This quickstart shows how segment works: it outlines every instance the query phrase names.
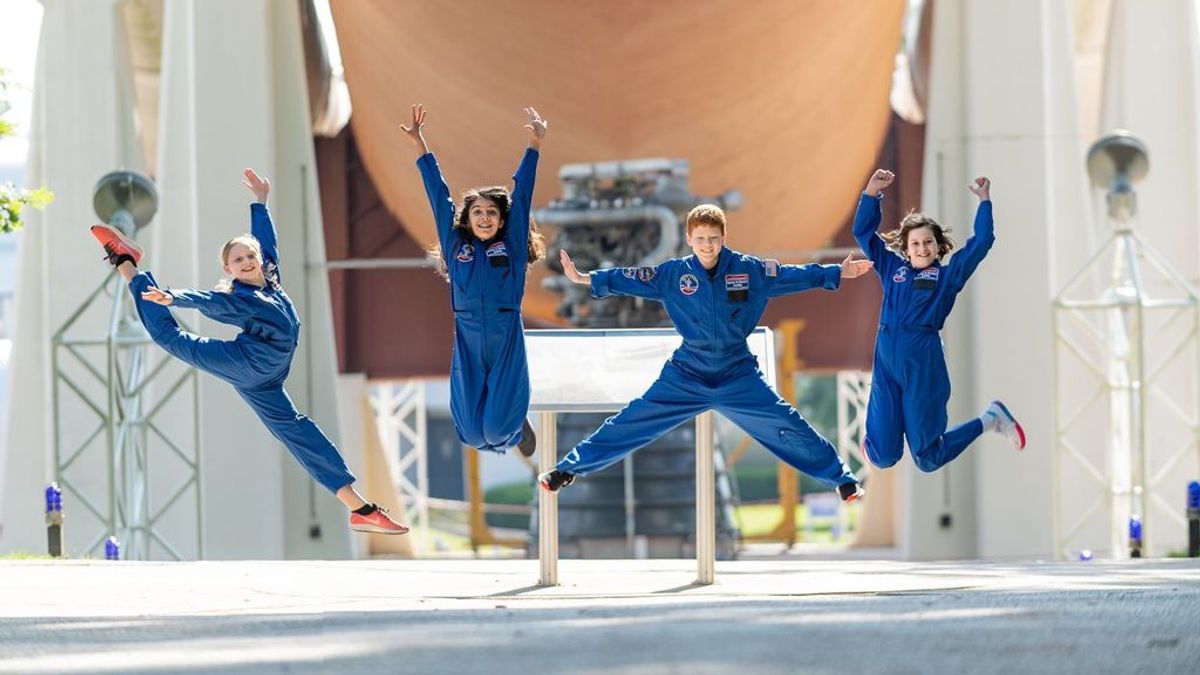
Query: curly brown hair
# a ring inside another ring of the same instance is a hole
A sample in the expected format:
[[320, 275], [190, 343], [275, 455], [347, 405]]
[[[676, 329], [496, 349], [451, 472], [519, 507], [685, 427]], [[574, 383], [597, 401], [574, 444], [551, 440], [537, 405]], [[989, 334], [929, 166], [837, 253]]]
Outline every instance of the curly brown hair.
[[[501, 225], [495, 239], [503, 239], [507, 233], [508, 217], [512, 207], [512, 197], [508, 188], [501, 185], [467, 190], [462, 196], [461, 203], [456, 212], [454, 228], [461, 231], [465, 239], [470, 240], [474, 238], [470, 228], [469, 215], [470, 209], [478, 199], [485, 198], [495, 203], [499, 211]], [[545, 257], [546, 249], [544, 238], [535, 220], [529, 216], [529, 236], [527, 249], [528, 255], [527, 266], [531, 266]], [[439, 242], [426, 250], [427, 257], [434, 263], [436, 273], [449, 281], [447, 260]]]
[[930, 229], [938, 246], [937, 260], [940, 260], [955, 248], [955, 242], [947, 235], [952, 230], [943, 227], [931, 217], [918, 212], [913, 209], [901, 220], [899, 228], [879, 234], [888, 248], [908, 261], [906, 249], [909, 233], [913, 230], [925, 227]]

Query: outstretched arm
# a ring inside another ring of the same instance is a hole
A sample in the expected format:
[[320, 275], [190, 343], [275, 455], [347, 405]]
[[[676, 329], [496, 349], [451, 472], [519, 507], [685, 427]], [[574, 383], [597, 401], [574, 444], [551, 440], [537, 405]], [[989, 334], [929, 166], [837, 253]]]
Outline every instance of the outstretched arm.
[[451, 249], [455, 208], [450, 192], [436, 160], [426, 144], [422, 131], [427, 113], [423, 105], [412, 105], [412, 118], [410, 126], [402, 125], [400, 127], [420, 153], [417, 163], [434, 216], [439, 242], [444, 253]]
[[565, 249], [560, 251], [560, 259], [566, 276], [574, 283], [591, 285], [592, 296], [599, 298], [614, 294], [638, 297], [653, 300], [661, 300], [661, 294], [658, 287], [658, 267], [614, 268], [594, 271], [588, 274], [580, 273]]
[[882, 169], [877, 169], [873, 174], [868, 181], [868, 183], [864, 190], [864, 194], [876, 198], [888, 187], [894, 182], [895, 176], [893, 172]]
[[171, 293], [158, 288], [154, 286], [148, 286], [146, 291], [141, 294], [142, 299], [165, 306], [169, 306], [173, 304], [174, 299]]
[[990, 181], [987, 177], [979, 176], [967, 188], [979, 198], [972, 237], [968, 238], [963, 247], [951, 257], [948, 270], [951, 281], [955, 289], [961, 289], [987, 254], [995, 240], [992, 207], [990, 196]]
[[184, 289], [165, 290], [150, 286], [142, 295], [143, 299], [163, 305], [186, 309], [196, 309], [210, 319], [223, 323], [237, 326], [241, 325], [245, 317], [246, 308], [233, 293]]
[[531, 107], [525, 107], [524, 111], [528, 121], [523, 127], [529, 131], [529, 144], [513, 177], [512, 207], [508, 217], [508, 231], [507, 238], [513, 250], [510, 255], [518, 256], [520, 260], [525, 260], [529, 236], [529, 216], [531, 212], [532, 196], [536, 180], [536, 172], [542, 141], [547, 133], [548, 121], [541, 118], [537, 111]]
[[243, 179], [242, 184], [254, 194], [256, 203], [267, 204], [270, 188], [270, 181], [264, 177], [260, 177], [252, 168], [246, 168], [243, 172]]
[[868, 273], [872, 268], [874, 263], [867, 259], [857, 260], [853, 259], [854, 255], [852, 251], [840, 265], [840, 277], [844, 279], [853, 279]]
[[259, 176], [252, 168], [246, 168], [243, 172], [242, 184], [254, 194], [255, 200], [251, 205], [251, 233], [259, 242], [262, 248], [263, 263], [274, 262], [278, 267], [279, 259], [277, 233], [267, 206], [267, 202], [270, 190], [270, 182], [267, 178]]
[[881, 202], [882, 192], [894, 182], [895, 174], [889, 170], [880, 169], [875, 171], [869, 180], [860, 198], [852, 228], [854, 236], [860, 247], [870, 260], [876, 263], [882, 274], [884, 263], [892, 254], [878, 235], [877, 230], [882, 219]]
[[410, 125], [401, 125], [400, 127], [419, 152], [419, 155], [424, 155], [430, 152], [429, 148], [423, 136], [423, 127], [425, 123], [425, 118], [426, 112], [422, 104], [417, 104], [412, 106], [412, 117]]
[[524, 111], [528, 118], [528, 123], [523, 127], [529, 130], [530, 134], [529, 147], [540, 152], [541, 144], [547, 133], [548, 129], [548, 120], [543, 120], [538, 113], [533, 107], [525, 107]]
[[581, 273], [578, 271], [576, 266], [566, 250], [561, 248], [560, 253], [560, 261], [563, 268], [564, 274], [572, 283], [591, 285], [590, 275]]

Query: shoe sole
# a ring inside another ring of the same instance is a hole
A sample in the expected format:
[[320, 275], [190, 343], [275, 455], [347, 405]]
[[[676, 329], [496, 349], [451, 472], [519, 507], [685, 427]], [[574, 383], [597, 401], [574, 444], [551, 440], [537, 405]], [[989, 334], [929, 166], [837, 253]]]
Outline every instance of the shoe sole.
[[117, 229], [108, 225], [102, 224], [95, 224], [92, 229], [99, 229], [107, 231], [111, 233], [115, 236], [116, 240], [133, 249], [136, 253], [137, 262], [144, 256], [144, 250], [135, 242], [124, 235]]
[[1019, 451], [1023, 450], [1026, 445], [1026, 437], [1022, 427], [1015, 417], [1002, 402], [998, 400], [994, 402], [1008, 418], [1013, 424], [1018, 435], [1019, 440], [1019, 444], [1016, 449]]
[[409, 529], [397, 530], [387, 529], [375, 526], [367, 525], [353, 525], [350, 527], [351, 531], [388, 535], [401, 535], [409, 533]]

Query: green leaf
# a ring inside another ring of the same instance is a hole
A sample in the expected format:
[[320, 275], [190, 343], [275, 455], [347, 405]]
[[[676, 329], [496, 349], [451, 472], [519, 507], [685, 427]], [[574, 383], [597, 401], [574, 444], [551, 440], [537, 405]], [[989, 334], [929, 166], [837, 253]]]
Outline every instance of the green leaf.
[[54, 193], [43, 187], [32, 190], [26, 190], [24, 196], [28, 205], [39, 210], [44, 210], [54, 199]]

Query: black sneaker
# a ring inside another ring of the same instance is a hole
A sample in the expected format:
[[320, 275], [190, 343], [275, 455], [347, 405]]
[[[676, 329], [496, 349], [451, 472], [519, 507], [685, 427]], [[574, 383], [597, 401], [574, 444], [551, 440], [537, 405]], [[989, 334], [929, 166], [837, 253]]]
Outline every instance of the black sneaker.
[[534, 454], [536, 447], [536, 434], [526, 418], [522, 426], [522, 435], [521, 439], [518, 443], [517, 447], [520, 453], [526, 457], [530, 457]]
[[865, 494], [860, 484], [855, 482], [841, 484], [836, 488], [843, 504], [848, 504], [862, 498]]
[[551, 470], [538, 476], [538, 481], [542, 488], [548, 492], [554, 493], [567, 486], [573, 483], [575, 479], [575, 475], [565, 472], [557, 470]]

